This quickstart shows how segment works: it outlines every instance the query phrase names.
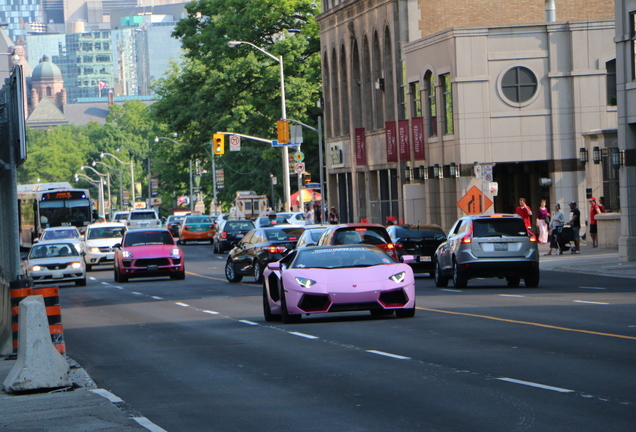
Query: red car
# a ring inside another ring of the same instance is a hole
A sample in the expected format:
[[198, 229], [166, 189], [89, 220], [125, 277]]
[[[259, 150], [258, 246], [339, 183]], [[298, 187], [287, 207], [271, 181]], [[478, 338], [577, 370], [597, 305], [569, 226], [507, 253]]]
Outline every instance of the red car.
[[140, 229], [136, 230], [130, 230], [125, 233], [121, 244], [115, 245], [114, 262], [114, 282], [127, 282], [129, 278], [168, 276], [173, 279], [181, 280], [185, 278], [185, 269], [183, 252], [177, 245], [171, 233], [166, 229]]
[[384, 225], [364, 223], [346, 223], [348, 224], [329, 225], [323, 233], [317, 243], [318, 246], [352, 244], [364, 244], [376, 246], [381, 249], [397, 261], [400, 261], [397, 251]]

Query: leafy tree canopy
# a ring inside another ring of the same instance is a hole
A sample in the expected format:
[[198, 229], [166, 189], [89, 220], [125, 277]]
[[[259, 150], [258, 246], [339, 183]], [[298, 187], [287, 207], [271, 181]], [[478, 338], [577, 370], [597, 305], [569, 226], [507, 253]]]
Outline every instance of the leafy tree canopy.
[[[320, 97], [321, 81], [319, 43], [319, 29], [314, 17], [320, 12], [314, 0], [199, 0], [186, 5], [188, 16], [177, 24], [173, 37], [179, 38], [185, 51], [184, 62], [179, 66], [174, 64], [165, 78], [158, 80], [154, 89], [161, 99], [150, 108], [159, 122], [167, 125], [167, 131], [179, 133], [179, 140], [183, 145], [172, 145], [172, 149], [163, 149], [164, 155], [178, 167], [189, 159], [209, 160], [211, 135], [218, 131], [233, 132], [276, 140], [276, 120], [281, 119], [280, 63], [245, 43], [232, 48], [227, 45], [229, 41], [250, 42], [275, 57], [283, 56], [287, 117], [314, 126], [320, 112], [316, 107]], [[226, 189], [219, 193], [219, 200], [231, 202], [236, 190], [252, 190], [270, 195], [270, 173], [279, 177], [278, 196], [282, 196], [282, 168], [281, 151], [263, 143], [242, 139], [241, 152], [229, 152], [226, 140], [226, 152], [217, 163], [217, 168], [224, 168]], [[305, 128], [303, 149], [311, 170], [318, 172], [317, 136]], [[203, 176], [203, 188], [211, 191], [211, 176]]]

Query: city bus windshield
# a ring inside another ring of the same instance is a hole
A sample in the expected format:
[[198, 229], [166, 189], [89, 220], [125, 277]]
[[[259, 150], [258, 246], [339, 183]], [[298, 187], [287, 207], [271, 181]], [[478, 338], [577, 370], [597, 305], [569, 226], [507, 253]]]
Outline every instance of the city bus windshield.
[[40, 202], [40, 223], [42, 228], [69, 225], [81, 227], [87, 225], [91, 222], [91, 202], [87, 199], [70, 199], [68, 200], [49, 200]]

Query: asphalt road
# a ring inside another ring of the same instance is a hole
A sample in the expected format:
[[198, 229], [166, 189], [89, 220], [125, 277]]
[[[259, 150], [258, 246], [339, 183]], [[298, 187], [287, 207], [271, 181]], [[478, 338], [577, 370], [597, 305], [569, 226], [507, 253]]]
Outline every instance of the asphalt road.
[[156, 424], [169, 431], [543, 431], [636, 431], [636, 297], [632, 280], [544, 271], [538, 289], [508, 288], [502, 280], [471, 280], [467, 289], [438, 289], [428, 276], [417, 277], [417, 313], [413, 319], [373, 318], [367, 313], [322, 315], [304, 318], [302, 324], [265, 323], [262, 314], [261, 287], [247, 278], [240, 284], [229, 284], [222, 275], [225, 256], [213, 255], [210, 245], [186, 245], [186, 280], [159, 279], [114, 283], [112, 269], [91, 272], [87, 287], [66, 286], [60, 291], [68, 355], [78, 361], [101, 387], [110, 390]]

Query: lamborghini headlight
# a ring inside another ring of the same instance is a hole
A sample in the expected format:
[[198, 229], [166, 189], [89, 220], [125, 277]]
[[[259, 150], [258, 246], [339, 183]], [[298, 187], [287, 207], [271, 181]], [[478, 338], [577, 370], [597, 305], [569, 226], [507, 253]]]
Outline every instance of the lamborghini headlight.
[[316, 282], [316, 281], [306, 278], [299, 277], [295, 277], [296, 280], [302, 288], [309, 288], [317, 283]]
[[405, 280], [406, 274], [405, 270], [389, 277], [389, 279], [395, 282], [396, 283], [401, 283]]

